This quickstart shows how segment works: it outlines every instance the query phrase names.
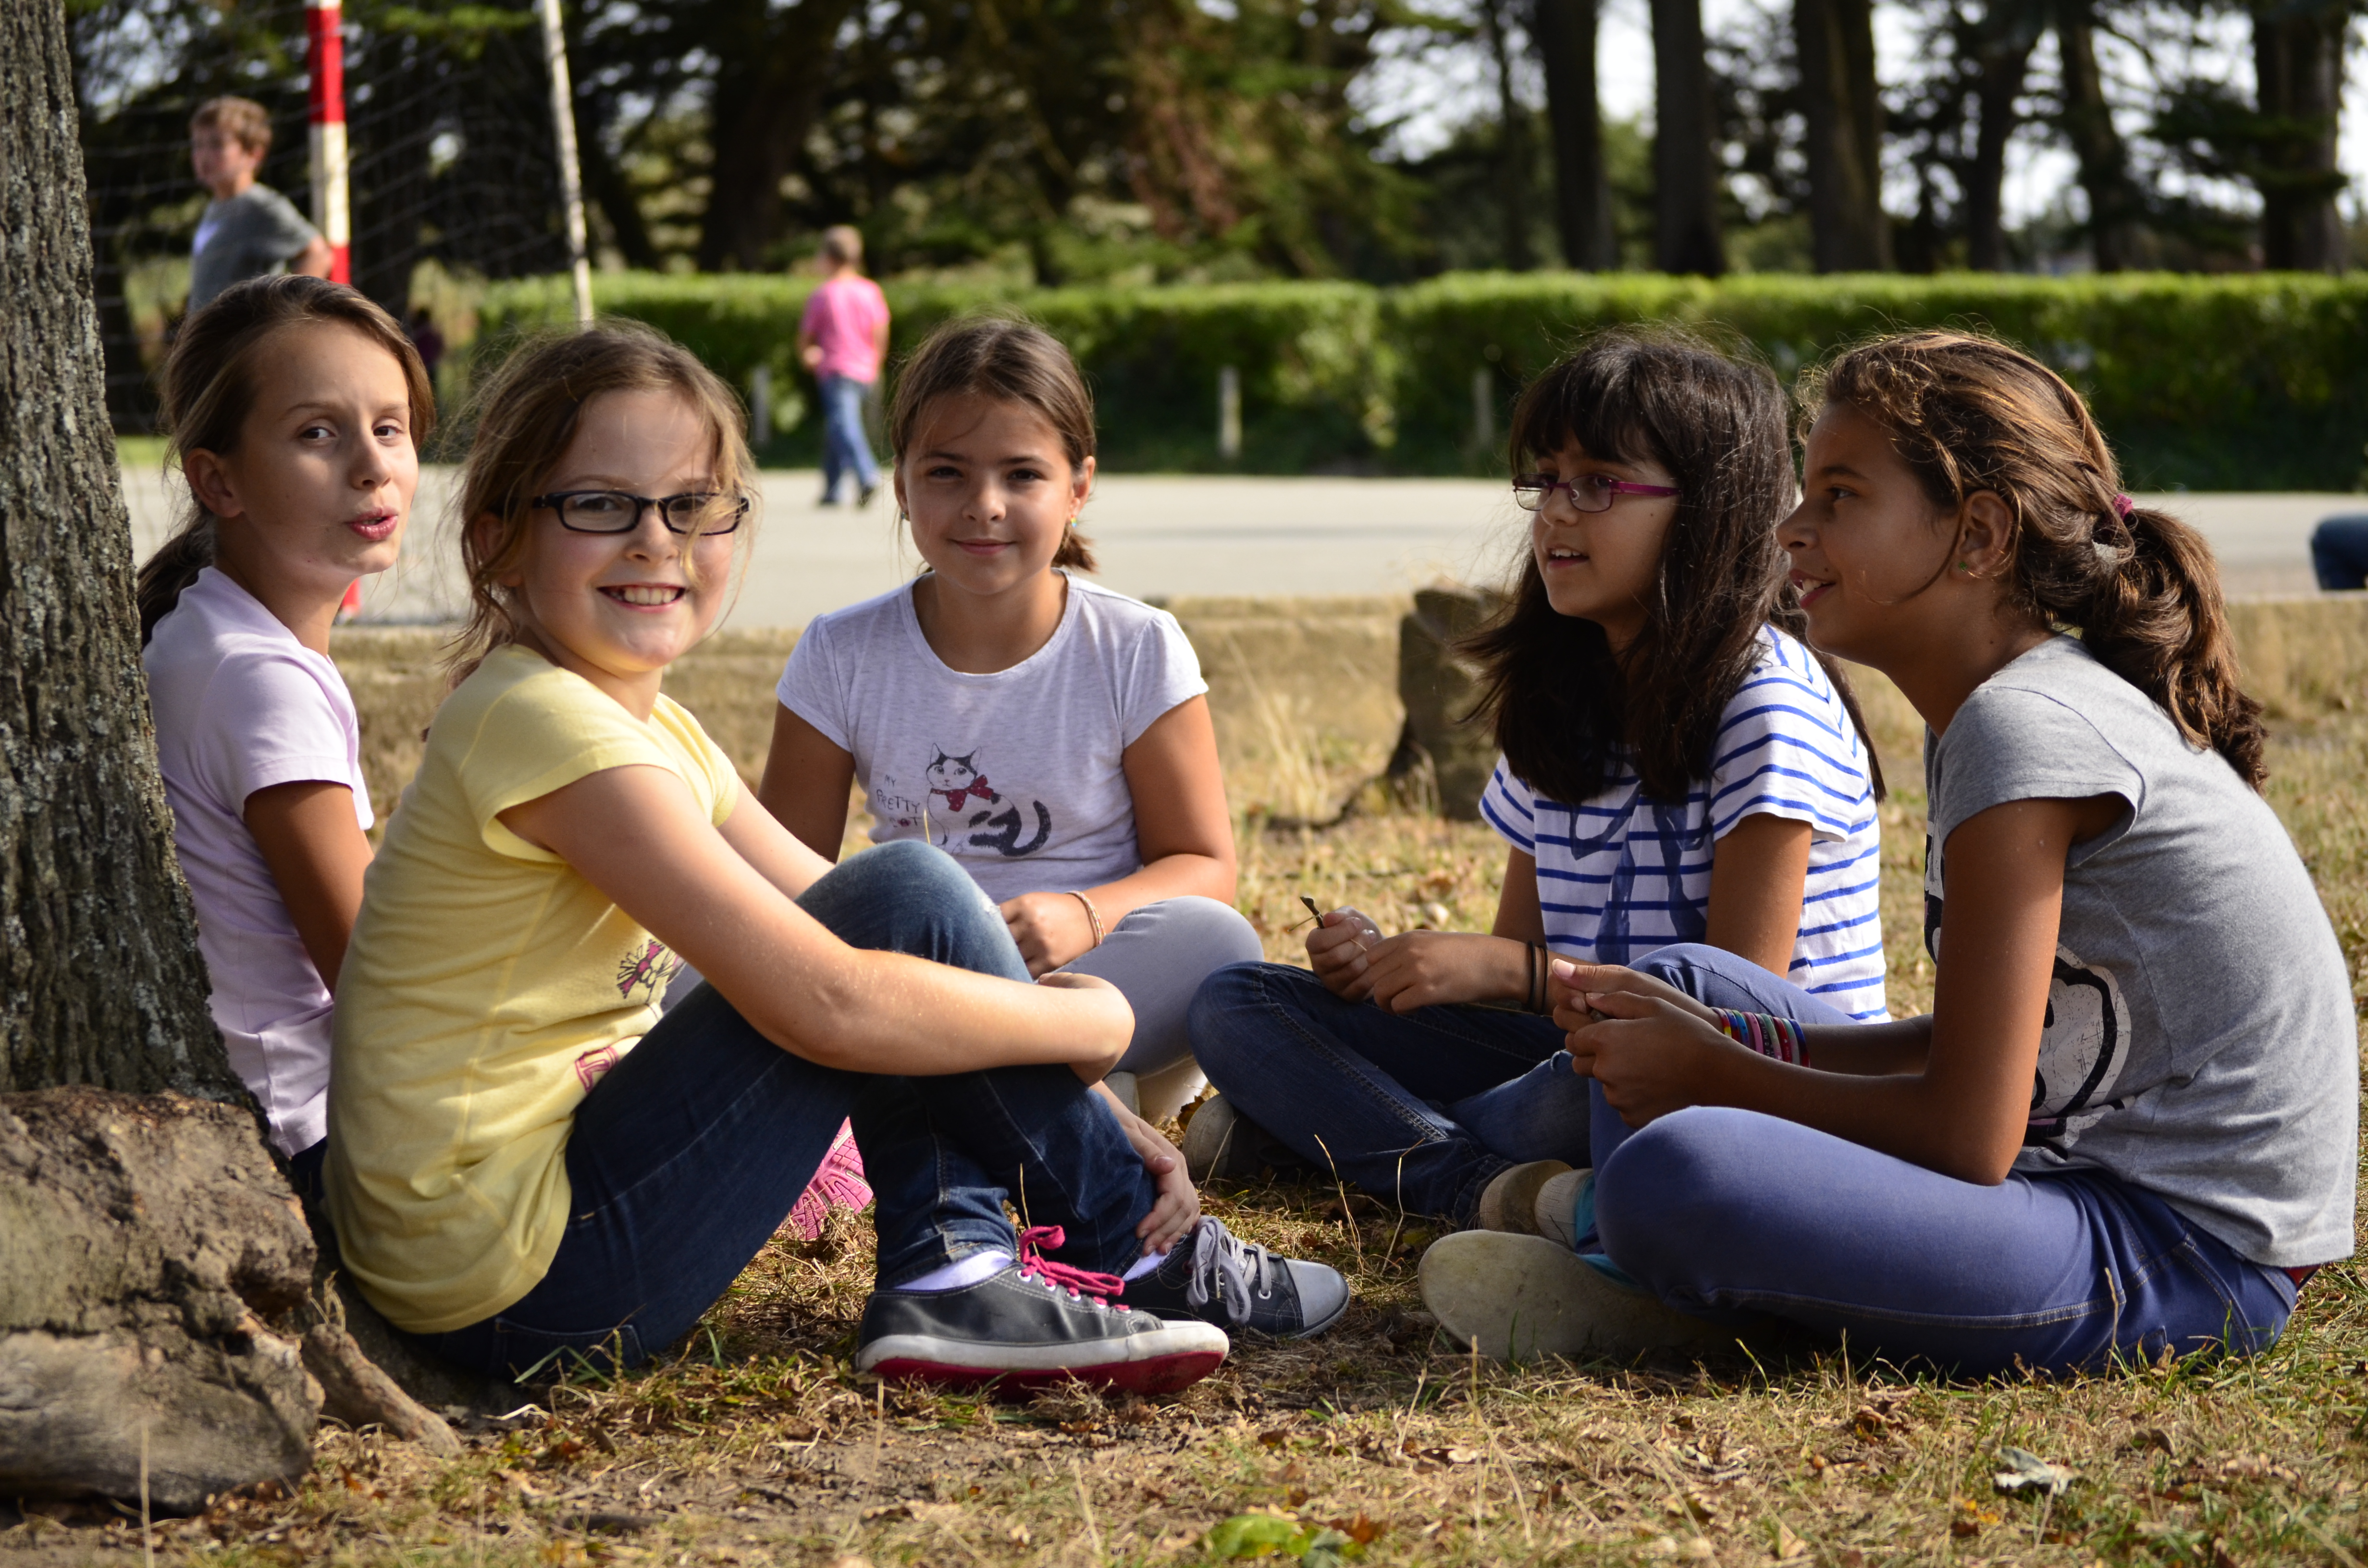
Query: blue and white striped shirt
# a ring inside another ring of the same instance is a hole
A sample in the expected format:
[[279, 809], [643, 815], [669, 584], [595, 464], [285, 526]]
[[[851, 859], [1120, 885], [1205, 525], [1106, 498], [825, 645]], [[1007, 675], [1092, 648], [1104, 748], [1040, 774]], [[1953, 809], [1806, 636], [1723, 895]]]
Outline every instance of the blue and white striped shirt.
[[1862, 1022], [1885, 1019], [1884, 961], [1879, 911], [1879, 828], [1868, 760], [1857, 731], [1823, 668], [1799, 642], [1772, 627], [1761, 630], [1762, 655], [1722, 714], [1708, 779], [1695, 781], [1682, 803], [1642, 799], [1638, 775], [1617, 755], [1609, 786], [1577, 807], [1539, 797], [1500, 760], [1480, 803], [1483, 815], [1510, 845], [1534, 857], [1545, 937], [1554, 952], [1584, 962], [1623, 963], [1671, 943], [1701, 941], [1704, 936], [1714, 844], [1748, 815], [1767, 814], [1811, 824], [1812, 840], [1802, 915], [1788, 979]]

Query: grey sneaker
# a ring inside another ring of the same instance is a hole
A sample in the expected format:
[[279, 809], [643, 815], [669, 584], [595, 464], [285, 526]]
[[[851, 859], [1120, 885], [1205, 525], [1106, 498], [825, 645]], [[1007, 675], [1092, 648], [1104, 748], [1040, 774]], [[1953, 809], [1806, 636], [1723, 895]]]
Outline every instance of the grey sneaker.
[[1112, 1071], [1105, 1075], [1103, 1085], [1133, 1113], [1141, 1116], [1140, 1092], [1137, 1074], [1122, 1071]]
[[1253, 1176], [1265, 1168], [1296, 1169], [1306, 1164], [1296, 1153], [1243, 1116], [1220, 1094], [1200, 1104], [1186, 1126], [1180, 1146], [1190, 1176], [1197, 1184], [1217, 1176], [1235, 1180]]
[[1521, 1361], [1550, 1356], [1627, 1358], [1651, 1350], [1715, 1348], [1734, 1343], [1736, 1333], [1680, 1312], [1613, 1277], [1569, 1249], [1545, 1237], [1470, 1230], [1443, 1237], [1426, 1251], [1417, 1270], [1425, 1304], [1451, 1336], [1494, 1359]]
[[1572, 1168], [1565, 1161], [1544, 1160], [1515, 1165], [1497, 1174], [1483, 1191], [1476, 1216], [1476, 1226], [1486, 1231], [1532, 1234], [1539, 1233], [1537, 1212], [1540, 1192], [1552, 1179], [1570, 1173]]
[[1247, 1332], [1277, 1338], [1308, 1338], [1332, 1326], [1346, 1312], [1351, 1292], [1338, 1271], [1316, 1262], [1278, 1257], [1263, 1245], [1243, 1242], [1214, 1219], [1202, 1217], [1156, 1268], [1126, 1283], [1125, 1304], [1172, 1322], [1194, 1319], [1234, 1332]]

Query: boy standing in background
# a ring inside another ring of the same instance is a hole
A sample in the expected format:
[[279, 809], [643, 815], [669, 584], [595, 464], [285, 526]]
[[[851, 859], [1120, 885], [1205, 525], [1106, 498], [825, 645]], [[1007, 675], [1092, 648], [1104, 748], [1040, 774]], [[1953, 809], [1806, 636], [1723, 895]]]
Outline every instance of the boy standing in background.
[[802, 362], [817, 379], [823, 408], [825, 442], [823, 506], [837, 505], [842, 475], [852, 472], [858, 486], [857, 506], [868, 506], [879, 486], [880, 473], [864, 423], [864, 405], [879, 378], [888, 342], [891, 312], [878, 285], [861, 274], [862, 241], [860, 232], [846, 224], [825, 230], [815, 263], [824, 279], [808, 299], [797, 335]]
[[333, 252], [324, 239], [281, 194], [255, 178], [271, 143], [272, 131], [266, 109], [251, 99], [224, 96], [203, 102], [190, 119], [191, 163], [198, 180], [213, 197], [200, 218], [195, 237], [187, 312], [193, 314], [231, 285], [258, 276], [284, 271], [326, 278], [331, 268]]

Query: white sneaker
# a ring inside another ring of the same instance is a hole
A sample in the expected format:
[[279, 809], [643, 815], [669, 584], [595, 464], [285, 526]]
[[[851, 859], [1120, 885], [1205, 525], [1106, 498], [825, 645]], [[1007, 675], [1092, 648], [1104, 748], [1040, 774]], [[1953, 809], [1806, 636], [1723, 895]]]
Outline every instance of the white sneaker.
[[1642, 1291], [1622, 1285], [1565, 1246], [1545, 1237], [1488, 1231], [1469, 1231], [1445, 1236], [1427, 1249], [1417, 1270], [1425, 1304], [1452, 1336], [1496, 1360], [1524, 1361], [1549, 1356], [1626, 1358], [1652, 1349], [1713, 1349], [1735, 1342], [1735, 1332], [1678, 1312]]

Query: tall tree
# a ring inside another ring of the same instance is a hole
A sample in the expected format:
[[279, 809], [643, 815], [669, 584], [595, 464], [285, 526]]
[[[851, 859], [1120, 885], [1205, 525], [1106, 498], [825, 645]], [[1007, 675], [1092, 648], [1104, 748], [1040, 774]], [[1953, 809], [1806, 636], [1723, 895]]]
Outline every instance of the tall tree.
[[1514, 0], [1481, 0], [1482, 28], [1495, 66], [1501, 127], [1500, 174], [1504, 267], [1512, 271], [1529, 271], [1536, 266], [1531, 243], [1533, 169], [1531, 164], [1531, 112], [1520, 97], [1515, 78], [1515, 59], [1508, 14]]
[[787, 235], [783, 186], [800, 154], [830, 84], [837, 35], [855, 9], [854, 0], [800, 0], [783, 6], [768, 0], [700, 0], [691, 9], [706, 12], [701, 29], [715, 60], [710, 136], [714, 153], [698, 259], [701, 270], [763, 268], [774, 244]]
[[1650, 0], [1656, 72], [1655, 207], [1655, 260], [1658, 270], [1716, 277], [1726, 269], [1719, 221], [1720, 168], [1715, 145], [1716, 114], [1699, 0]]
[[2346, 182], [2336, 165], [2337, 135], [2343, 76], [2344, 44], [2351, 8], [2348, 4], [2298, 6], [2285, 0], [2255, 0], [2252, 22], [2260, 132], [2254, 179], [2262, 198], [2261, 235], [2264, 266], [2273, 269], [2341, 271], [2345, 264], [2344, 230], [2334, 201]]
[[208, 1011], [206, 977], [156, 766], [131, 589], [131, 546], [105, 402], [72, 64], [60, 0], [0, 5], [0, 1092], [81, 1083], [135, 1093], [171, 1089], [218, 1099], [242, 1096]]
[[1889, 221], [1882, 206], [1882, 107], [1877, 89], [1871, 0], [1795, 0], [1793, 13], [1804, 103], [1813, 257], [1819, 272], [1889, 269], [1892, 252]]
[[1993, 0], [1973, 31], [1971, 40], [1976, 70], [1976, 134], [1965, 183], [1965, 223], [1968, 266], [1975, 270], [2003, 271], [2008, 261], [2003, 218], [2003, 194], [2006, 152], [2017, 124], [2017, 103], [2024, 88], [2030, 57], [2044, 27], [2044, 11], [2031, 0]]
[[2080, 182], [2089, 205], [2089, 227], [2095, 267], [2100, 272], [2123, 270], [2137, 265], [2144, 248], [2144, 199], [2131, 174], [2127, 148], [2113, 121], [2096, 51], [2097, 21], [2094, 0], [2056, 0], [2055, 28], [2061, 59], [2063, 128], [2078, 160]]
[[1552, 139], [1557, 226], [1566, 266], [1586, 271], [1616, 268], [1619, 259], [1610, 184], [1606, 175], [1597, 69], [1599, 0], [1536, 0], [1531, 30], [1543, 65]]

